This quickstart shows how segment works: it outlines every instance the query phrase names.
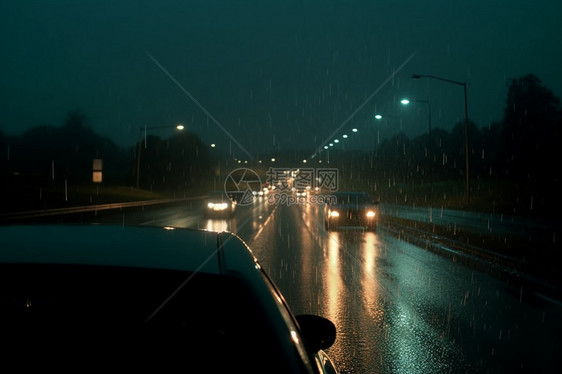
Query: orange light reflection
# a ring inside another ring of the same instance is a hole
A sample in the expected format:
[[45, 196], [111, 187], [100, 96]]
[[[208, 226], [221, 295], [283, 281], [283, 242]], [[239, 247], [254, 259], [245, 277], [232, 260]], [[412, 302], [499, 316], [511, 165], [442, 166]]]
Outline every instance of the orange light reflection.
[[328, 241], [328, 270], [325, 275], [326, 277], [327, 302], [326, 304], [328, 309], [326, 314], [328, 319], [341, 326], [338, 316], [342, 309], [341, 303], [345, 300], [345, 290], [341, 275], [340, 250], [340, 244], [341, 238], [339, 233], [335, 232], [330, 234]]
[[376, 259], [379, 253], [379, 249], [380, 243], [376, 234], [372, 232], [365, 232], [361, 246], [361, 250], [364, 266], [361, 278], [361, 283], [364, 297], [365, 297], [366, 310], [370, 317], [376, 321], [381, 323], [383, 316], [383, 309], [379, 303], [379, 294], [376, 270]]
[[228, 228], [228, 223], [226, 220], [222, 220], [209, 219], [206, 223], [206, 230], [213, 231], [221, 232], [224, 231], [229, 231]]

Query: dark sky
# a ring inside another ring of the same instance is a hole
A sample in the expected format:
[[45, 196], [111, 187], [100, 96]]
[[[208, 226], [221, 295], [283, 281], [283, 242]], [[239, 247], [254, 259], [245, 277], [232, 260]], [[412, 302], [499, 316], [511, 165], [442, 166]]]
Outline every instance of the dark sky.
[[[118, 145], [130, 146], [138, 139], [141, 127], [170, 126], [180, 122], [207, 142], [252, 153], [266, 149], [300, 149], [313, 151], [322, 146], [337, 129], [348, 133], [353, 126], [360, 131], [348, 140], [347, 147], [370, 147], [379, 140], [402, 130], [412, 137], [427, 130], [427, 106], [419, 103], [404, 107], [399, 104], [401, 97], [432, 102], [432, 126], [448, 129], [464, 118], [463, 87], [432, 79], [412, 80], [412, 73], [432, 75], [468, 83], [469, 116], [480, 128], [502, 119], [508, 80], [532, 72], [559, 97], [562, 93], [562, 2], [554, 0], [529, 0], [335, 1], [238, 1], [234, 0], [168, 1], [73, 1], [11, 1], [0, 4], [0, 131], [17, 136], [30, 127], [44, 124], [61, 125], [68, 111], [80, 108], [98, 134], [111, 137]], [[152, 129], [153, 134], [168, 137], [174, 129]], [[382, 121], [373, 120], [374, 113], [386, 115]]]

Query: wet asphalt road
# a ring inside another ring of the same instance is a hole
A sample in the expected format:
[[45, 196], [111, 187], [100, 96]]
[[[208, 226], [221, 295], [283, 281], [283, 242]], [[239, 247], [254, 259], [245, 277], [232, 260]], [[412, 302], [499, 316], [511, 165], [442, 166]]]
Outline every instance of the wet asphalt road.
[[321, 209], [315, 205], [272, 205], [262, 200], [248, 206], [239, 206], [233, 219], [203, 219], [201, 201], [160, 209], [98, 217], [91, 220], [100, 223], [159, 225], [233, 231], [247, 242], [262, 265], [279, 287], [295, 313], [312, 313], [326, 316], [335, 323], [338, 330], [337, 341], [328, 351], [343, 373], [451, 373], [558, 372], [562, 365], [562, 350], [558, 340], [562, 330], [562, 303], [533, 290], [492, 276], [413, 245], [394, 236], [381, 227], [375, 233], [353, 228], [332, 232], [324, 231]]

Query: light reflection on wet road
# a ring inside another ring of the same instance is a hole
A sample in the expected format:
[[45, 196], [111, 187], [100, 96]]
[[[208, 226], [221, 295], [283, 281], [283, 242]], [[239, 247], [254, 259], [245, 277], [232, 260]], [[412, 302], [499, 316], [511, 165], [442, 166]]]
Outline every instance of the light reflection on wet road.
[[271, 222], [250, 245], [258, 257], [277, 283], [296, 313], [316, 313], [330, 318], [338, 328], [337, 342], [328, 351], [344, 372], [363, 373], [411, 373], [549, 372], [560, 365], [560, 350], [557, 339], [562, 327], [562, 309], [560, 304], [543, 299], [529, 290], [519, 288], [441, 257], [389, 235], [381, 228], [375, 233], [353, 229], [327, 233], [323, 230], [322, 220], [316, 207], [310, 206], [279, 206]]
[[338, 330], [337, 342], [328, 351], [343, 372], [356, 373], [444, 373], [556, 372], [562, 364], [562, 356], [558, 337], [562, 331], [562, 305], [515, 284], [509, 284], [398, 239], [379, 228], [376, 233], [352, 229], [329, 233], [324, 230], [320, 210], [314, 205], [272, 206], [263, 201], [237, 210], [235, 218], [228, 220], [205, 220], [196, 204], [188, 209], [174, 209], [150, 214], [150, 219], [126, 217], [122, 219], [138, 223], [232, 231], [243, 238], [281, 290], [295, 314], [312, 313], [326, 316], [335, 323]]

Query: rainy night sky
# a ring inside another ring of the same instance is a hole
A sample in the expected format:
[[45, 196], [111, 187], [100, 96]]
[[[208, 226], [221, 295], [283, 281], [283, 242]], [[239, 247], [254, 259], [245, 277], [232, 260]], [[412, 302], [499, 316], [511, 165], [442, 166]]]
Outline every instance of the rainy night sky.
[[[233, 147], [233, 139], [251, 152], [267, 149], [301, 149], [313, 151], [341, 127], [341, 134], [356, 126], [361, 136], [349, 137], [347, 147], [369, 148], [379, 141], [400, 131], [412, 137], [427, 131], [427, 106], [421, 105], [400, 106], [400, 98], [431, 101], [432, 126], [449, 130], [464, 117], [463, 87], [431, 79], [412, 80], [412, 74], [427, 74], [467, 83], [469, 116], [480, 128], [502, 119], [508, 81], [532, 72], [559, 98], [562, 94], [562, 27], [560, 23], [562, 4], [559, 0], [488, 0], [270, 1], [203, 0], [199, 1], [99, 1], [51, 0], [47, 1], [3, 1], [0, 10], [0, 132], [17, 136], [34, 125], [62, 125], [68, 112], [79, 108], [88, 118], [94, 131], [128, 147], [137, 141], [140, 127], [170, 126], [180, 123], [201, 136], [204, 142]], [[152, 134], [167, 137], [173, 130], [159, 128]], [[383, 120], [374, 120], [376, 113], [383, 114]]]

